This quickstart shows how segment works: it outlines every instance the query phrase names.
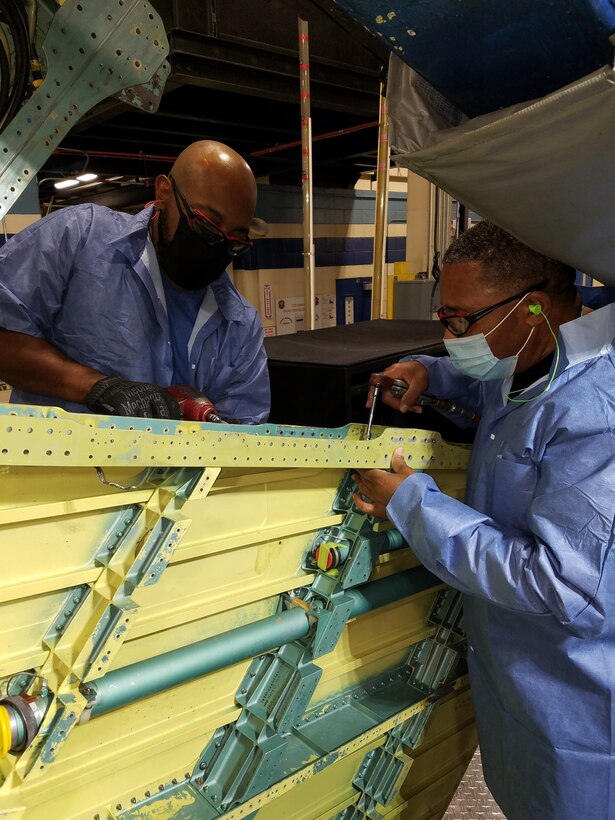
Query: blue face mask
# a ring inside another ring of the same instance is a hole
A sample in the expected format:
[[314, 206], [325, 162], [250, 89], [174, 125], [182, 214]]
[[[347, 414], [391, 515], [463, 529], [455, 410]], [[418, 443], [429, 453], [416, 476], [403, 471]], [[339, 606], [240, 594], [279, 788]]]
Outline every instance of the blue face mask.
[[514, 374], [518, 361], [518, 357], [527, 344], [533, 332], [533, 327], [526, 340], [520, 349], [515, 355], [500, 359], [494, 355], [487, 341], [486, 337], [500, 326], [515, 310], [525, 297], [524, 295], [500, 322], [486, 334], [478, 334], [466, 337], [450, 339], [445, 339], [444, 343], [452, 363], [458, 371], [468, 376], [481, 381], [494, 380], [502, 380], [510, 377]]

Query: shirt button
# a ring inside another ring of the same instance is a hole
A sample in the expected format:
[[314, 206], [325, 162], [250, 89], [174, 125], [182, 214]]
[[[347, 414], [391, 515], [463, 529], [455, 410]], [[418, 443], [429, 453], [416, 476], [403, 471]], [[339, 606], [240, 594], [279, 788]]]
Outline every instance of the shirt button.
[[495, 440], [496, 437], [494, 433], [490, 434], [490, 438], [491, 440]]

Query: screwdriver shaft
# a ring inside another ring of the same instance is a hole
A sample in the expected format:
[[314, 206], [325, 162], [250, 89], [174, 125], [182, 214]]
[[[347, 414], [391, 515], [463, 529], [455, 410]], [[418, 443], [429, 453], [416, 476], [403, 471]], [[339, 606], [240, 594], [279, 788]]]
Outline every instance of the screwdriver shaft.
[[372, 400], [365, 437], [365, 440], [371, 440], [372, 427], [376, 406], [381, 390], [381, 385], [376, 384], [374, 388]]

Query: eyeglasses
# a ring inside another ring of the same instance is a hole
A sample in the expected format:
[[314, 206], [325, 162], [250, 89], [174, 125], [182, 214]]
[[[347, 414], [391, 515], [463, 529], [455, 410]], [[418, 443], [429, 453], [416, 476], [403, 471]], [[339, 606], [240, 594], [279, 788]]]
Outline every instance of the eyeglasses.
[[519, 299], [535, 290], [541, 290], [547, 287], [549, 280], [545, 280], [503, 300], [500, 301], [493, 305], [471, 313], [446, 314], [443, 307], [440, 307], [437, 312], [438, 318], [448, 331], [457, 337], [463, 336], [473, 324], [494, 310], [517, 299]]
[[244, 240], [226, 233], [207, 216], [199, 210], [193, 208], [178, 187], [173, 177], [168, 175], [172, 185], [178, 209], [181, 214], [180, 201], [183, 205], [186, 219], [191, 230], [195, 232], [200, 239], [210, 246], [214, 246], [226, 241], [228, 255], [235, 257], [249, 250], [253, 244], [251, 240]]

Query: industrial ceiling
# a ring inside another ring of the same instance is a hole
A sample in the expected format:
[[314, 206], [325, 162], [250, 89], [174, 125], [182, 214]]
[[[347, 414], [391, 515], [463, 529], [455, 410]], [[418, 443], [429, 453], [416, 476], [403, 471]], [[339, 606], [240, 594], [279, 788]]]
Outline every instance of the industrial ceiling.
[[[47, 208], [87, 201], [126, 209], [137, 208], [150, 197], [154, 176], [167, 172], [174, 158], [191, 141], [207, 138], [224, 141], [247, 158], [258, 178], [267, 177], [273, 183], [301, 185], [299, 82], [297, 34], [299, 16], [309, 22], [314, 183], [321, 186], [352, 186], [361, 173], [375, 170], [380, 85], [389, 56], [385, 47], [326, 0], [150, 0], [164, 21], [169, 40], [171, 72], [159, 109], [149, 114], [112, 99], [95, 106], [73, 129], [39, 174], [41, 200]], [[100, 175], [96, 182], [60, 192], [52, 186], [57, 177], [81, 172], [86, 169]]]

